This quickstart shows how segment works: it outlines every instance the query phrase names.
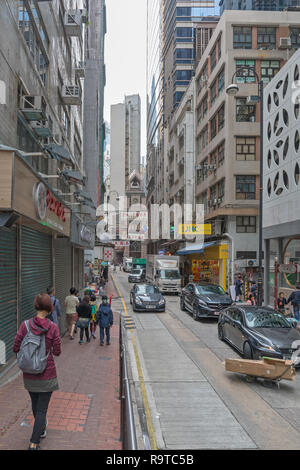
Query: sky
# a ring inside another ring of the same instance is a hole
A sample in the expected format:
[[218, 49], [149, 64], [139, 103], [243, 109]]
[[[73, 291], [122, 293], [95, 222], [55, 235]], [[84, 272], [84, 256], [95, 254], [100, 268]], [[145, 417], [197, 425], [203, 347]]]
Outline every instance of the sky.
[[106, 121], [110, 121], [110, 105], [124, 102], [124, 95], [139, 94], [141, 99], [141, 112], [142, 116], [141, 127], [141, 156], [146, 155], [146, 52], [147, 0], [106, 0], [107, 16], [107, 33], [105, 39], [105, 49], [106, 81], [104, 107], [104, 117]]

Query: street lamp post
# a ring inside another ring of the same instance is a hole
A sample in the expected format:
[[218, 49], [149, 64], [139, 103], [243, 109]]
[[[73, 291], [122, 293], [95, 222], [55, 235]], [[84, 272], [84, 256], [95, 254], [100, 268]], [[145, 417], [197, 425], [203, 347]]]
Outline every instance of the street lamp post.
[[260, 162], [259, 205], [259, 249], [258, 247], [259, 255], [258, 285], [258, 296], [257, 305], [260, 306], [262, 305], [263, 291], [262, 268], [263, 239], [263, 233], [262, 229], [263, 223], [263, 90], [264, 82], [259, 77], [257, 73], [254, 68], [250, 67], [239, 67], [233, 75], [231, 83], [226, 89], [226, 93], [230, 95], [235, 96], [239, 89], [238, 85], [234, 81], [235, 76], [240, 72], [245, 71], [252, 71], [256, 79], [258, 87], [258, 99], [260, 103]]

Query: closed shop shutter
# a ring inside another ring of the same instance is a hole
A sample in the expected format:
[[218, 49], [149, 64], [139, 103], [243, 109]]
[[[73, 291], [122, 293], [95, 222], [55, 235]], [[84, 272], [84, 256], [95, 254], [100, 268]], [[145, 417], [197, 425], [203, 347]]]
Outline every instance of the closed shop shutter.
[[78, 248], [74, 248], [74, 286], [79, 290], [81, 286], [80, 287], [79, 278], [79, 261], [80, 251]]
[[0, 230], [0, 342], [0, 362], [7, 362], [13, 355], [13, 344], [17, 329], [17, 236], [15, 228], [12, 228], [8, 231]]
[[65, 239], [55, 239], [54, 242], [55, 264], [55, 295], [59, 300], [62, 308], [63, 316], [60, 323], [61, 333], [62, 334], [66, 331], [65, 320], [65, 312], [64, 301], [67, 295], [69, 295], [69, 291], [72, 286], [72, 248], [69, 240]]
[[79, 284], [80, 288], [83, 288], [85, 286], [84, 275], [84, 250], [79, 249]]
[[52, 265], [51, 236], [31, 229], [22, 225], [21, 234], [21, 315], [22, 321], [30, 318], [35, 315], [35, 312], [33, 304], [35, 296], [42, 292], [47, 292], [47, 288], [52, 284]]

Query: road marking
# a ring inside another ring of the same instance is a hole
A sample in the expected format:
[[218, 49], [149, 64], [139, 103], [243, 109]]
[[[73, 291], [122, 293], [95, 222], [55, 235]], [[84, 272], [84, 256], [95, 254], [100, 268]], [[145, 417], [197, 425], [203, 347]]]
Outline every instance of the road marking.
[[[141, 365], [137, 348], [134, 336], [133, 337], [134, 332], [130, 330], [131, 335], [131, 339], [134, 351], [135, 357], [138, 373], [141, 389], [142, 396], [144, 405], [147, 425], [151, 447], [152, 450], [157, 450], [157, 445], [151, 414], [147, 393], [144, 379]], [[121, 292], [113, 275], [111, 274], [113, 281], [123, 305], [124, 310], [126, 319], [131, 317], [128, 314], [127, 308]]]

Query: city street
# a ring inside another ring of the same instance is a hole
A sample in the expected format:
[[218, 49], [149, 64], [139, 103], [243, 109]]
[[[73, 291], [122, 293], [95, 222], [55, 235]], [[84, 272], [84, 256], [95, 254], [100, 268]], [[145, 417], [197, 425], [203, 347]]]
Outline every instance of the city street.
[[[282, 381], [279, 389], [266, 387], [261, 383], [247, 383], [243, 377], [225, 371], [223, 362], [225, 358], [240, 357], [229, 346], [218, 339], [216, 320], [195, 321], [187, 312], [180, 311], [178, 296], [166, 296], [167, 306], [165, 313], [134, 313], [130, 304], [129, 293], [133, 285], [128, 283], [126, 273], [118, 272], [113, 274], [114, 280], [124, 299], [127, 312], [119, 299], [113, 302], [114, 308], [124, 315], [132, 317], [135, 327], [128, 335], [129, 350], [132, 342], [137, 345], [136, 354], [131, 354], [133, 376], [137, 397], [140, 392], [141, 373], [147, 395], [142, 398], [151, 413], [149, 440], [159, 448], [170, 449], [300, 449], [300, 373], [293, 382]], [[141, 365], [141, 372], [137, 371], [136, 362], [137, 357]]]

